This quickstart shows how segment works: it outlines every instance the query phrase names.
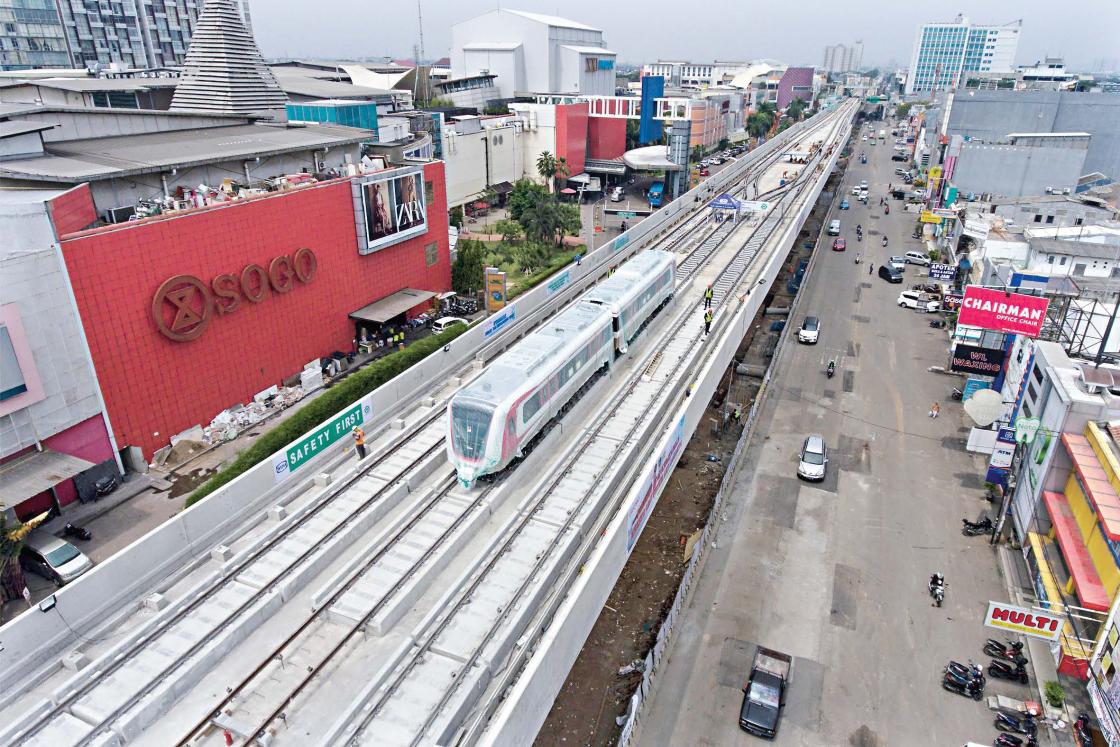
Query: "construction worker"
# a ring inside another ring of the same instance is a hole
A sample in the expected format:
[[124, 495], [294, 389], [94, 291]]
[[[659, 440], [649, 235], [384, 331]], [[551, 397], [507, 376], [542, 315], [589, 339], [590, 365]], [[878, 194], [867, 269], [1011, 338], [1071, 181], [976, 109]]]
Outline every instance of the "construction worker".
[[710, 326], [712, 322], [713, 318], [712, 310], [708, 309], [705, 313], [704, 318], [704, 334], [707, 335], [710, 331]]
[[364, 431], [360, 426], [354, 426], [352, 430], [352, 434], [355, 442], [355, 446], [358, 454], [359, 461], [363, 460], [366, 456], [365, 436]]
[[712, 304], [713, 296], [713, 287], [709, 284], [706, 289], [704, 293], [704, 308], [707, 309], [711, 308]]

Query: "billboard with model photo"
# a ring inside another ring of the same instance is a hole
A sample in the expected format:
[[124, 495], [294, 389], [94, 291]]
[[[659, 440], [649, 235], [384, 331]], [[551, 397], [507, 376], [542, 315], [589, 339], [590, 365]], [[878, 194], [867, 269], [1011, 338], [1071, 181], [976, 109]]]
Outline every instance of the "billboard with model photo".
[[387, 172], [362, 183], [361, 187], [366, 239], [366, 253], [426, 232], [427, 226], [423, 173], [419, 168]]

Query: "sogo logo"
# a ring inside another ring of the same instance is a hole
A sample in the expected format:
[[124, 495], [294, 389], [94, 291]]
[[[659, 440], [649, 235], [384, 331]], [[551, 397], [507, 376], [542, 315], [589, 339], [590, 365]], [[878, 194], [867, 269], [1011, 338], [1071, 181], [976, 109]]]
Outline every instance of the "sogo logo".
[[153, 301], [153, 317], [159, 331], [171, 340], [183, 342], [197, 339], [205, 330], [216, 311], [220, 315], [232, 313], [240, 307], [243, 298], [252, 303], [262, 303], [272, 291], [285, 295], [294, 288], [297, 280], [303, 284], [310, 283], [317, 271], [317, 259], [312, 249], [302, 248], [291, 255], [281, 255], [270, 262], [267, 270], [259, 264], [248, 264], [238, 276], [226, 273], [216, 276], [209, 285], [193, 275], [179, 275], [168, 279], [157, 289]]

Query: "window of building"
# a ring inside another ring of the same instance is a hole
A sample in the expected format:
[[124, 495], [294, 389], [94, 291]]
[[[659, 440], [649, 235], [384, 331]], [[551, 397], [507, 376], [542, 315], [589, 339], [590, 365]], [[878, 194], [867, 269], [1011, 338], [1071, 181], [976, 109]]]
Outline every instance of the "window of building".
[[0, 401], [6, 400], [28, 391], [25, 377], [19, 364], [9, 331], [7, 326], [0, 326]]
[[431, 242], [425, 246], [425, 255], [426, 265], [430, 267], [436, 264], [439, 258], [439, 247], [437, 242]]
[[1042, 221], [1042, 215], [1040, 214], [1035, 214], [1033, 220], [1036, 223], [1041, 223]]
[[1033, 366], [1032, 373], [1033, 378], [1040, 384], [1043, 382], [1043, 375], [1041, 371], [1041, 367], [1036, 364]]
[[1079, 226], [1083, 225], [1084, 219], [1082, 218], [1076, 218], [1074, 222], [1074, 226]]
[[1045, 223], [1049, 224], [1053, 224], [1054, 222], [1054, 217], [1056, 216], [1051, 215], [1047, 215], [1046, 218]]

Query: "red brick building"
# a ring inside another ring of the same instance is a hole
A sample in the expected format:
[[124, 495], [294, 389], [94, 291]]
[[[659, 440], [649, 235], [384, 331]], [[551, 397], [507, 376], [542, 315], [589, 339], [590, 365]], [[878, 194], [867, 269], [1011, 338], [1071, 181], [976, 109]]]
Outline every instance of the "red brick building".
[[424, 233], [364, 254], [367, 216], [352, 179], [343, 178], [261, 196], [62, 236], [62, 249], [118, 448], [138, 446], [147, 460], [174, 435], [196, 424], [206, 424], [220, 411], [296, 374], [311, 360], [352, 349], [357, 327], [349, 312], [407, 288], [440, 293], [450, 288], [450, 263], [443, 163], [423, 164], [427, 227]]

